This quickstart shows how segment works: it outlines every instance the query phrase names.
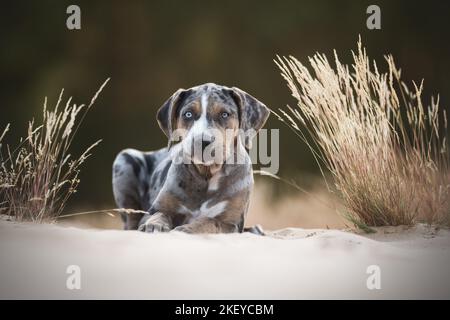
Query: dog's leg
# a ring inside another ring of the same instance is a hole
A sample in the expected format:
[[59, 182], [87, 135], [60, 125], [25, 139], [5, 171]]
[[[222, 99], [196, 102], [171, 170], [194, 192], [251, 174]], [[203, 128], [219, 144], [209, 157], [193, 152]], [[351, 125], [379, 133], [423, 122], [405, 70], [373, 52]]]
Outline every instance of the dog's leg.
[[245, 227], [243, 230], [243, 232], [247, 232], [252, 233], [258, 235], [264, 236], [265, 234], [265, 233], [261, 225], [258, 224], [250, 227]]
[[237, 225], [225, 222], [218, 218], [201, 217], [188, 224], [184, 224], [173, 229], [175, 231], [179, 231], [187, 233], [228, 233], [239, 232]]
[[169, 232], [172, 228], [172, 222], [170, 216], [167, 215], [160, 212], [157, 212], [151, 215], [149, 214], [144, 215], [139, 223], [139, 231], [150, 232], [148, 233], [164, 232]]
[[[118, 154], [113, 165], [113, 192], [116, 203], [119, 208], [141, 210], [145, 210], [148, 208], [143, 208], [143, 197], [146, 191], [145, 189], [144, 191], [145, 185], [142, 180], [145, 173], [145, 161], [142, 160], [142, 153], [136, 150], [130, 149], [126, 149]], [[136, 230], [143, 215], [138, 213], [126, 214], [128, 213], [121, 213], [122, 218], [125, 230]]]

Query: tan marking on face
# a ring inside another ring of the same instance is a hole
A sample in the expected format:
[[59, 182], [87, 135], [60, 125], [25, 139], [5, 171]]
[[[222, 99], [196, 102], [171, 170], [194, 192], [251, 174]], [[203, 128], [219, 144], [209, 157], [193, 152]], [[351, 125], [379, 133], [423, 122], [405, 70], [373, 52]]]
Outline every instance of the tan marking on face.
[[[221, 103], [216, 102], [209, 107], [208, 112], [208, 117], [213, 120], [214, 126], [215, 128], [223, 130], [230, 129], [236, 130], [239, 129], [239, 123], [237, 111], [230, 107]], [[228, 112], [229, 116], [226, 118], [222, 118], [223, 112]]]
[[[221, 139], [216, 139], [216, 144], [223, 144], [215, 146], [218, 148], [222, 148], [223, 154], [223, 158], [226, 159], [231, 151], [234, 145], [234, 143], [238, 134], [239, 125], [239, 121], [237, 111], [236, 109], [218, 102], [214, 102], [208, 109], [208, 120], [213, 130], [220, 134]], [[223, 117], [224, 112], [228, 113], [228, 117], [224, 118]]]
[[[238, 109], [233, 105], [229, 105], [214, 99], [205, 92], [195, 100], [184, 106], [182, 106], [178, 114], [176, 129], [177, 133], [177, 141], [182, 141], [184, 152], [195, 158], [194, 161], [196, 165], [200, 163], [205, 159], [212, 159], [212, 164], [210, 160], [205, 160], [208, 166], [215, 164], [221, 165], [233, 152], [239, 128]], [[214, 142], [203, 150], [198, 148], [199, 142], [208, 135], [214, 136]], [[190, 117], [186, 117], [186, 112], [190, 112]]]
[[[177, 121], [176, 125], [176, 129], [183, 129], [187, 132], [193, 125], [196, 119], [197, 119], [201, 116], [202, 110], [201, 103], [200, 99], [193, 101], [187, 105], [182, 107], [179, 112]], [[189, 111], [189, 112], [192, 112], [193, 117], [189, 120], [184, 118], [184, 114]]]

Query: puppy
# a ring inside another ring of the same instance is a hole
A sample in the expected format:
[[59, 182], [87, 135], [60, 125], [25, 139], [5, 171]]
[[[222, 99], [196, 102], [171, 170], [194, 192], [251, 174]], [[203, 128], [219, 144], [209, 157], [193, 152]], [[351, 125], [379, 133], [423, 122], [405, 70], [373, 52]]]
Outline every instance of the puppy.
[[[251, 146], [251, 140], [264, 125], [269, 115], [269, 110], [265, 105], [249, 94], [235, 87], [231, 88], [210, 83], [187, 89], [179, 89], [169, 98], [157, 112], [157, 119], [160, 127], [168, 138], [168, 147], [152, 152], [142, 152], [132, 149], [126, 149], [119, 153], [113, 164], [113, 193], [118, 207], [146, 211], [148, 214], [122, 214], [125, 229], [149, 232], [166, 232], [172, 230], [194, 233], [221, 233], [242, 232], [249, 203], [250, 194], [254, 183], [253, 178], [252, 165], [248, 152]], [[261, 233], [260, 229], [254, 227], [250, 231]]]

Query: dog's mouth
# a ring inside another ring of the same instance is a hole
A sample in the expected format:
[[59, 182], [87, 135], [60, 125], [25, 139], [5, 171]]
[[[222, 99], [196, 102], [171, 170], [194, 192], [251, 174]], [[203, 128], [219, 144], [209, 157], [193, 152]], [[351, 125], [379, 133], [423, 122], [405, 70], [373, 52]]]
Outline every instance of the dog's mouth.
[[191, 149], [191, 158], [194, 162], [194, 164], [200, 164], [208, 166], [210, 165], [223, 163], [224, 162], [220, 159], [216, 158], [217, 153], [216, 151], [216, 147], [212, 147], [212, 148], [207, 150], [199, 148], [196, 149], [194, 146]]
[[193, 141], [186, 147], [188, 148], [184, 148], [184, 152], [190, 162], [194, 164], [199, 164], [205, 166], [220, 165], [224, 164], [226, 151], [226, 146], [221, 144], [213, 143], [206, 145], [201, 143], [197, 143]]

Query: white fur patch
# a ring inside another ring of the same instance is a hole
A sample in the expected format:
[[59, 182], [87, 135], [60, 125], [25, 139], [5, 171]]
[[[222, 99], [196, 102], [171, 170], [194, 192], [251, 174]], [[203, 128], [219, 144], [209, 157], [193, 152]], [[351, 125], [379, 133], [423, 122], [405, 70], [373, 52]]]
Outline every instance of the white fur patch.
[[201, 98], [201, 107], [202, 111], [200, 116], [198, 120], [196, 120], [189, 132], [187, 139], [187, 140], [191, 142], [193, 138], [200, 136], [204, 133], [208, 126], [206, 116], [207, 113], [208, 97], [206, 94], [203, 94]]
[[199, 118], [194, 126], [195, 128], [195, 133], [199, 134], [203, 134], [203, 133], [207, 128], [207, 118], [206, 120], [208, 101], [208, 96], [205, 94], [203, 94], [201, 98], [201, 104], [202, 112], [200, 118]]
[[205, 116], [206, 118], [206, 113], [208, 102], [208, 96], [205, 94], [203, 94], [201, 98], [202, 115], [202, 117]]
[[226, 191], [228, 195], [233, 195], [247, 189], [251, 188], [253, 184], [253, 176], [251, 175], [249, 175], [239, 180], [232, 185], [228, 187]]
[[219, 202], [216, 204], [209, 207], [208, 205], [211, 200], [206, 201], [208, 202], [203, 203], [199, 209], [195, 210], [191, 210], [187, 208], [183, 205], [180, 205], [178, 212], [184, 214], [191, 214], [192, 216], [191, 221], [199, 217], [204, 217], [213, 218], [219, 215], [224, 212], [228, 201], [223, 201]]
[[222, 201], [210, 207], [208, 207], [208, 203], [211, 201], [206, 201], [208, 202], [203, 203], [199, 210], [201, 216], [205, 216], [211, 218], [213, 218], [224, 212], [228, 201]]
[[183, 214], [191, 214], [191, 210], [190, 210], [186, 207], [184, 205], [180, 205], [180, 207], [178, 209], [178, 213]]
[[213, 175], [209, 181], [208, 186], [208, 191], [213, 191], [218, 190], [219, 186], [219, 182], [222, 175], [220, 172], [217, 172], [217, 173]]

